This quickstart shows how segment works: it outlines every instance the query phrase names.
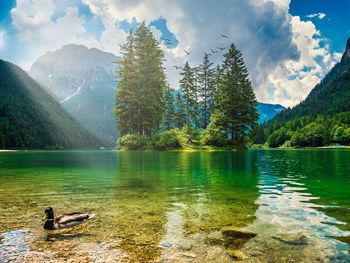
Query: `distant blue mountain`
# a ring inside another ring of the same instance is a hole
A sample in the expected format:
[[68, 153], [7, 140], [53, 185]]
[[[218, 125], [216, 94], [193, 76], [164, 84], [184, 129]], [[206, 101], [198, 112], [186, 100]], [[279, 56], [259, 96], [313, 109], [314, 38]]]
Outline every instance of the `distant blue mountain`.
[[258, 103], [257, 108], [257, 109], [259, 116], [258, 123], [261, 124], [266, 122], [273, 118], [276, 115], [282, 111], [286, 108], [279, 104], [272, 104], [262, 103]]
[[[257, 110], [259, 115], [258, 124], [262, 124], [268, 121], [274, 117], [276, 115], [282, 111], [286, 109], [286, 108], [279, 104], [274, 104], [262, 103], [258, 102], [257, 105]], [[174, 98], [177, 96], [177, 93], [183, 93], [181, 89], [172, 90], [172, 94]]]

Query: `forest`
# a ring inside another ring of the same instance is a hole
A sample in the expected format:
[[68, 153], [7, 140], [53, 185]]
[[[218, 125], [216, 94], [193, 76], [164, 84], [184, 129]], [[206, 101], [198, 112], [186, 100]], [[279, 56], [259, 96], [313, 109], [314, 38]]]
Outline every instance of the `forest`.
[[284, 110], [273, 119], [267, 123], [260, 126], [257, 130], [254, 142], [260, 146], [271, 147], [316, 147], [332, 145], [350, 145], [350, 106], [349, 102], [350, 96], [350, 58], [346, 50], [342, 59], [324, 78], [310, 93], [307, 98], [295, 107]]
[[172, 149], [194, 149], [217, 148], [238, 149], [245, 148], [252, 139], [257, 126], [258, 115], [256, 109], [256, 99], [241, 52], [232, 44], [228, 47], [222, 63], [214, 67], [210, 59], [210, 54], [204, 52], [202, 63], [197, 66], [191, 66], [187, 60], [183, 66], [174, 65], [180, 72], [179, 89], [175, 90], [170, 88], [166, 80], [166, 73], [163, 66], [164, 54], [158, 43], [146, 25], [142, 22], [134, 32], [130, 32], [125, 43], [121, 48], [122, 57], [118, 74], [119, 80], [116, 93], [116, 103], [113, 110], [116, 116], [117, 124], [120, 135], [118, 142], [119, 147], [132, 150], [147, 149], [167, 150]]
[[331, 116], [327, 115], [326, 116], [320, 115], [315, 118], [309, 116], [305, 116], [288, 121], [284, 123], [275, 120], [270, 123], [259, 126], [256, 137], [255, 143], [260, 145], [265, 143], [268, 147], [316, 147], [325, 146], [333, 144], [348, 145], [350, 144], [350, 112], [342, 112]]

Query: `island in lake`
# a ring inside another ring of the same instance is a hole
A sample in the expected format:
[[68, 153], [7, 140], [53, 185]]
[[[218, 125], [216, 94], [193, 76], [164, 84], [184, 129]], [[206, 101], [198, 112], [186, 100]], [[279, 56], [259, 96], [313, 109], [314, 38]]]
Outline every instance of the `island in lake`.
[[[233, 3], [225, 0], [220, 5], [201, 1], [105, 1], [32, 1], [10, 0], [0, 12], [0, 262], [224, 262], [350, 262], [350, 189], [350, 103], [350, 37], [343, 51], [347, 36], [340, 37], [340, 18], [347, 19], [348, 4], [344, 3], [335, 22], [325, 13], [309, 13], [307, 5], [299, 6], [298, 0]], [[330, 31], [331, 23], [338, 23], [333, 35], [322, 35]], [[333, 10], [328, 4], [322, 3], [324, 10]]]

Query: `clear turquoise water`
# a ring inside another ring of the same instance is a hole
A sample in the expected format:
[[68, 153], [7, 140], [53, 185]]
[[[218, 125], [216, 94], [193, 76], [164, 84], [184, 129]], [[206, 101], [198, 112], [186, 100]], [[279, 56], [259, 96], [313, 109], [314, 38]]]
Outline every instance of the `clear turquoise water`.
[[[126, 152], [104, 151], [37, 151], [0, 153], [0, 252], [0, 260], [30, 260], [48, 255], [58, 262], [71, 258], [89, 261], [112, 254], [123, 262], [188, 262], [231, 262], [230, 250], [234, 249], [243, 252], [242, 261], [251, 262], [350, 262], [348, 254], [350, 239], [350, 151], [345, 149], [307, 149], [303, 150], [252, 150], [244, 152]], [[78, 210], [88, 211], [96, 214], [96, 219], [82, 226], [60, 233], [49, 234], [43, 230], [41, 218], [46, 206], [52, 206], [57, 213]], [[227, 225], [256, 233], [256, 238], [238, 238], [234, 241], [226, 239], [219, 230]]]

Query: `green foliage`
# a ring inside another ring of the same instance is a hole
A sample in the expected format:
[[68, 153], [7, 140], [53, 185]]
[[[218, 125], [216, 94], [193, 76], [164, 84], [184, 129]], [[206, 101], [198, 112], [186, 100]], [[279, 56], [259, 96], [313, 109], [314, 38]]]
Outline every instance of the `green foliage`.
[[177, 92], [175, 100], [175, 107], [174, 111], [175, 117], [174, 123], [175, 127], [180, 128], [181, 128], [186, 125], [186, 108], [183, 97], [180, 92]]
[[209, 123], [210, 117], [214, 109], [215, 95], [217, 87], [215, 81], [215, 71], [212, 67], [213, 63], [209, 61], [209, 55], [205, 53], [202, 63], [198, 69], [198, 80], [199, 84], [198, 88], [198, 92], [201, 98], [200, 104], [202, 121], [201, 128], [206, 129]]
[[174, 97], [170, 88], [171, 87], [167, 87], [165, 90], [164, 115], [163, 117], [162, 130], [168, 130], [172, 129], [176, 126], [175, 121], [176, 115], [175, 117], [175, 112]]
[[[259, 128], [260, 132], [267, 136], [267, 142], [270, 147], [276, 147], [289, 145], [296, 147], [307, 147], [328, 145], [334, 143], [345, 144], [350, 144], [350, 112], [343, 112], [329, 116], [318, 116], [314, 118], [310, 116], [306, 116], [289, 121], [285, 123], [274, 121], [265, 125], [261, 125]], [[291, 144], [286, 144], [289, 140]]]
[[186, 121], [186, 125], [189, 130], [189, 134], [191, 132], [193, 124], [197, 124], [198, 122], [198, 104], [197, 87], [195, 84], [195, 73], [194, 69], [190, 67], [188, 61], [186, 61], [185, 65], [182, 72], [180, 73], [182, 77], [180, 81], [180, 86], [183, 91], [184, 97], [183, 95], [183, 99], [185, 103]]
[[117, 144], [122, 147], [124, 147], [129, 150], [144, 150], [150, 147], [152, 143], [151, 139], [149, 137], [141, 135], [134, 135], [128, 134], [119, 138]]
[[321, 124], [314, 122], [312, 122], [306, 126], [301, 129], [297, 130], [292, 137], [290, 142], [291, 146], [302, 147], [311, 146], [316, 147], [325, 145], [329, 143], [330, 134], [329, 133], [327, 129]]
[[289, 132], [286, 128], [282, 127], [281, 128], [275, 131], [270, 135], [268, 139], [268, 143], [270, 147], [277, 147], [281, 146], [287, 141], [291, 139], [291, 136]]
[[[290, 141], [290, 145], [298, 147], [317, 146], [321, 146], [333, 143], [350, 144], [349, 132], [350, 120], [350, 106], [349, 102], [350, 96], [350, 62], [342, 59], [342, 62], [337, 64], [317, 86], [313, 89], [305, 100], [293, 108], [290, 108], [282, 112], [269, 122], [261, 126], [255, 140], [256, 143], [261, 143], [264, 137], [272, 148], [282, 145], [287, 145], [286, 142]], [[284, 137], [281, 131], [285, 134], [290, 134], [292, 138]]]
[[350, 128], [348, 128], [341, 126], [337, 126], [334, 132], [333, 139], [334, 142], [342, 144], [346, 144], [350, 143]]
[[121, 47], [121, 52], [123, 56], [120, 63], [118, 88], [116, 94], [116, 105], [114, 109], [117, 118], [117, 122], [121, 135], [132, 134], [152, 136], [158, 132], [163, 118], [164, 108], [164, 98], [166, 91], [165, 71], [162, 65], [164, 58], [164, 53], [148, 27], [143, 22], [136, 30], [135, 34], [130, 33], [125, 44]]
[[215, 98], [216, 98], [215, 111], [214, 113], [216, 122], [225, 134], [231, 141], [231, 145], [241, 145], [245, 143], [245, 138], [247, 134], [256, 124], [258, 117], [256, 107], [257, 101], [250, 81], [248, 77], [248, 72], [245, 67], [243, 58], [241, 52], [232, 44], [227, 54], [224, 55], [225, 59], [218, 71], [217, 83], [218, 87]]
[[218, 120], [219, 120], [217, 112], [212, 115], [211, 120], [211, 121], [204, 132], [203, 132], [201, 141], [203, 145], [220, 146], [225, 146], [229, 144], [227, 137], [223, 128], [220, 124]]
[[109, 145], [105, 142], [98, 139], [90, 133], [73, 119], [49, 93], [30, 77], [20, 68], [8, 62], [0, 60], [0, 87], [1, 91], [0, 108], [0, 148], [39, 149], [87, 148], [95, 148]]
[[173, 129], [160, 133], [158, 136], [156, 141], [155, 142], [155, 148], [159, 150], [164, 150], [175, 149], [184, 148], [186, 147], [189, 140], [189, 135], [185, 132], [181, 130], [176, 128], [177, 129]]
[[[176, 99], [166, 84], [162, 66], [163, 54], [148, 28], [143, 24], [137, 28], [134, 35], [130, 32], [125, 45], [121, 46], [123, 56], [119, 73], [120, 78], [116, 96], [116, 106], [114, 110], [121, 135], [131, 134], [126, 138], [122, 137], [119, 144], [123, 146], [138, 148], [139, 137], [131, 137], [131, 135], [146, 135], [151, 138], [158, 137], [154, 144], [157, 149], [173, 149], [180, 146], [184, 148], [190, 145], [201, 146], [205, 145], [224, 146], [231, 145], [239, 148], [244, 147], [249, 140], [249, 136], [255, 127], [258, 117], [256, 109], [256, 99], [248, 76], [248, 72], [244, 65], [243, 57], [239, 50], [232, 44], [221, 67], [214, 70], [207, 54], [204, 58], [203, 63], [198, 67], [190, 67], [188, 60], [182, 68], [180, 84], [180, 89], [176, 94]], [[158, 135], [159, 130], [164, 131]]]

